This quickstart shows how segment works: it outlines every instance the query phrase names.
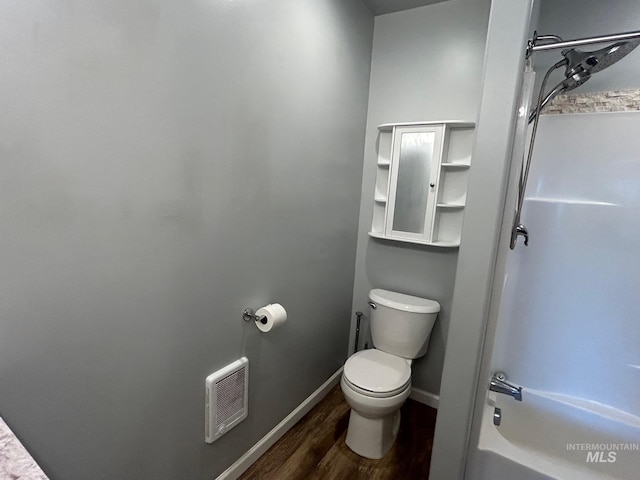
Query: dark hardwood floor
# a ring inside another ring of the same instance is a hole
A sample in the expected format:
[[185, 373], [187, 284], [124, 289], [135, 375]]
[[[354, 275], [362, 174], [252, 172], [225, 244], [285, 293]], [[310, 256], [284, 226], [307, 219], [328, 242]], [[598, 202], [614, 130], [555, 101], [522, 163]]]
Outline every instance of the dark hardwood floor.
[[426, 480], [428, 476], [436, 414], [436, 410], [409, 399], [403, 406], [401, 412], [401, 425], [396, 443], [385, 457], [379, 460], [372, 460], [359, 457], [346, 446], [345, 440], [350, 410], [338, 385], [313, 409], [304, 417], [241, 476], [241, 480]]

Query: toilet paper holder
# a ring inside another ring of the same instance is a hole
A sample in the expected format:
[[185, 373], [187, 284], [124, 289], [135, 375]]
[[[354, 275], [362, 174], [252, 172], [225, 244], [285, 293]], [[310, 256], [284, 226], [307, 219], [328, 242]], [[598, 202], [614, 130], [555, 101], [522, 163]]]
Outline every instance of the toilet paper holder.
[[267, 317], [264, 315], [260, 316], [256, 315], [254, 310], [252, 308], [248, 307], [247, 306], [242, 313], [242, 317], [244, 321], [248, 322], [252, 321], [259, 322], [263, 324], [267, 324]]

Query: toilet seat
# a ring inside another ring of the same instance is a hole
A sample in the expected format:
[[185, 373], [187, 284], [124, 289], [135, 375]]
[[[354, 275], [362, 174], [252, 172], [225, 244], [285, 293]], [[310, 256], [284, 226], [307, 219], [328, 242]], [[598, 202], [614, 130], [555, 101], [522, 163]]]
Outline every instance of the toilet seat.
[[399, 394], [410, 386], [411, 374], [410, 364], [406, 359], [375, 349], [370, 349], [356, 353], [347, 359], [344, 368], [344, 379], [348, 386], [357, 392], [367, 396], [379, 398], [390, 397]]

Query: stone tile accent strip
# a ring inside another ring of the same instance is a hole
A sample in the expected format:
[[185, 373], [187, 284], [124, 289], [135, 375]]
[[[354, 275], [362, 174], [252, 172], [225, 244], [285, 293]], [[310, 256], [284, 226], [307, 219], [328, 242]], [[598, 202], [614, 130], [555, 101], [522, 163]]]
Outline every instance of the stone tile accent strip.
[[542, 114], [558, 114], [581, 113], [607, 112], [630, 111], [640, 111], [640, 89], [633, 90], [611, 91], [588, 93], [579, 93], [559, 95], [542, 111]]
[[48, 480], [48, 478], [36, 463], [35, 461], [2, 419], [0, 417], [0, 480]]

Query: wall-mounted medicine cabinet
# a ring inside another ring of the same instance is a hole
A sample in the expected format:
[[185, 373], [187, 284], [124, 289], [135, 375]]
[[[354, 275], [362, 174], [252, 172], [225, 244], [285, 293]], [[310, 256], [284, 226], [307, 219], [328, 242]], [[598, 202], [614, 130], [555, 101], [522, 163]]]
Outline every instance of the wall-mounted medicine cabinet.
[[466, 201], [467, 182], [474, 136], [474, 123], [458, 121], [383, 124], [379, 126], [377, 169], [372, 226], [369, 236], [378, 238], [444, 247], [457, 247], [460, 243], [463, 213]]

